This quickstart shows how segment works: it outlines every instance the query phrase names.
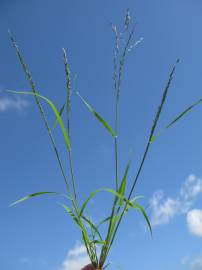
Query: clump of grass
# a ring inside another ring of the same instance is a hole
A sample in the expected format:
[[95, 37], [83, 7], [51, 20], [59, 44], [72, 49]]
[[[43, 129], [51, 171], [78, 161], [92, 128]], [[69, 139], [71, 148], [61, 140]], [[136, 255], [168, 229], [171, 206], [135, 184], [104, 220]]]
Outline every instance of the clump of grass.
[[[91, 263], [88, 269], [98, 269], [102, 270], [108, 266], [107, 262], [108, 256], [118, 232], [119, 227], [126, 213], [131, 209], [138, 210], [143, 216], [152, 235], [152, 228], [149, 219], [143, 206], [139, 203], [141, 196], [132, 197], [141, 173], [151, 145], [164, 130], [172, 126], [186, 114], [202, 101], [201, 99], [190, 106], [177, 116], [167, 125], [160, 132], [156, 132], [158, 125], [174, 75], [179, 60], [177, 60], [169, 75], [162, 97], [151, 127], [146, 146], [136, 173], [133, 178], [129, 183], [128, 174], [131, 164], [131, 160], [128, 161], [123, 175], [121, 176], [119, 170], [119, 131], [119, 102], [122, 92], [122, 78], [126, 57], [142, 40], [134, 41], [134, 35], [135, 27], [131, 25], [131, 19], [128, 9], [124, 18], [123, 32], [119, 31], [116, 26], [111, 26], [115, 37], [115, 41], [113, 63], [113, 77], [115, 98], [114, 119], [114, 128], [112, 128], [92, 106], [77, 92], [78, 96], [89, 111], [106, 130], [113, 139], [114, 143], [114, 155], [115, 171], [114, 188], [100, 188], [91, 193], [87, 199], [81, 204], [79, 202], [79, 192], [76, 186], [74, 174], [71, 145], [71, 120], [70, 116], [71, 110], [71, 101], [72, 89], [70, 68], [65, 49], [63, 49], [63, 57], [66, 82], [66, 98], [63, 104], [59, 110], [50, 99], [40, 94], [34, 82], [31, 74], [13, 36], [10, 34], [12, 44], [16, 51], [20, 63], [31, 88], [31, 92], [20, 92], [10, 91], [13, 93], [33, 96], [38, 107], [40, 114], [48, 133], [66, 188], [65, 195], [67, 202], [60, 204], [68, 214], [79, 229]], [[110, 214], [96, 224], [89, 218], [87, 207], [90, 200], [99, 192], [109, 192], [114, 198]], [[67, 160], [70, 170], [69, 177], [66, 175], [60, 155], [54, 139], [53, 132], [58, 125], [60, 127], [64, 140], [64, 144], [67, 154]], [[15, 205], [33, 197], [45, 195], [60, 195], [58, 192], [42, 191], [25, 196], [12, 204]], [[42, 101], [49, 105], [55, 117], [54, 123], [50, 124], [46, 116]], [[130, 184], [131, 187], [126, 195], [126, 187]], [[104, 226], [105, 230], [100, 229]]]

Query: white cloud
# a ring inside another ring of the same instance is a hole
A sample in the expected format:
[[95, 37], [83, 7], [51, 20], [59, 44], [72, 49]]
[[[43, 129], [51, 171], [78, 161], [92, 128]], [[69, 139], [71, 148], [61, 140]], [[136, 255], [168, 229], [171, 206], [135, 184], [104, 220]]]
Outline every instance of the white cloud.
[[193, 258], [191, 258], [187, 256], [183, 258], [182, 257], [181, 264], [189, 267], [189, 269], [198, 270], [202, 270], [202, 256], [198, 256]]
[[187, 256], [183, 257], [181, 260], [181, 264], [183, 265], [187, 265], [189, 262], [189, 257]]
[[69, 253], [68, 251], [67, 256], [62, 264], [62, 266], [61, 270], [79, 270], [86, 265], [90, 263], [89, 257], [88, 257], [85, 246], [77, 243], [73, 249], [69, 250]]
[[37, 259], [36, 258], [32, 258], [24, 256], [25, 257], [20, 258], [20, 263], [28, 266], [37, 265], [43, 266], [47, 266], [48, 264], [49, 263], [45, 260], [41, 258]]
[[1, 98], [0, 99], [0, 112], [4, 112], [11, 109], [17, 110], [19, 111], [23, 109], [28, 106], [29, 102], [21, 98], [13, 98], [3, 97]]
[[181, 197], [185, 199], [186, 200], [191, 200], [197, 196], [198, 194], [202, 192], [202, 179], [198, 178], [197, 179], [195, 175], [190, 175], [187, 179], [182, 186], [180, 193]]
[[202, 256], [200, 257], [195, 258], [191, 261], [190, 265], [191, 269], [198, 270], [202, 270]]
[[196, 209], [192, 209], [194, 210], [190, 210], [187, 214], [187, 224], [190, 232], [195, 235], [198, 236], [202, 237], [202, 210]]
[[162, 191], [160, 191], [155, 193], [154, 193], [150, 202], [152, 209], [152, 214], [151, 221], [153, 226], [158, 225], [165, 224], [169, 222], [180, 210], [181, 204], [180, 206], [180, 202], [176, 199], [169, 198], [165, 199], [163, 194]]
[[164, 191], [158, 191], [154, 193], [150, 201], [150, 206], [152, 211], [151, 220], [153, 226], [169, 223], [170, 220], [175, 216], [179, 214], [186, 214], [190, 209], [194, 202], [194, 201], [201, 192], [202, 194], [202, 179], [198, 178], [194, 175], [189, 175], [189, 176], [182, 185], [179, 191], [177, 196], [173, 198], [171, 197], [166, 197], [163, 192]]
[[79, 245], [77, 244], [73, 249], [68, 252], [68, 256], [71, 257], [77, 257], [82, 255], [83, 257], [83, 254], [86, 254], [86, 249], [84, 245]]
[[22, 257], [20, 260], [21, 263], [24, 264], [31, 264], [31, 262], [30, 258], [26, 257]]

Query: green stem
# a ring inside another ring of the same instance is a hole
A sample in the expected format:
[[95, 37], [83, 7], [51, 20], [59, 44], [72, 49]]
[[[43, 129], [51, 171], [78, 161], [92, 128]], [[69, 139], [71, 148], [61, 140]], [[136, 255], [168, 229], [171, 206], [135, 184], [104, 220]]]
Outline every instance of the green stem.
[[[118, 119], [119, 101], [121, 85], [123, 69], [126, 55], [131, 41], [134, 34], [134, 28], [133, 28], [129, 35], [121, 56], [119, 62], [118, 82], [114, 81], [114, 84], [116, 96], [115, 119], [115, 131], [118, 136]], [[115, 198], [113, 204], [112, 208], [111, 217], [107, 233], [106, 240], [105, 239], [106, 244], [104, 245], [103, 246], [100, 257], [100, 265], [101, 267], [105, 264], [107, 250], [110, 249], [109, 244], [111, 236], [112, 224], [116, 207], [116, 204], [118, 200], [119, 199]], [[118, 184], [119, 186], [118, 179], [118, 137], [115, 137], [114, 141], [115, 157], [115, 171], [116, 191], [118, 192], [119, 189]], [[117, 66], [116, 61], [116, 57], [119, 53], [118, 49], [114, 49], [116, 50], [116, 52], [114, 58], [114, 80], [118, 80], [117, 79], [116, 68]], [[115, 44], [117, 48], [117, 35]]]
[[[48, 121], [42, 106], [40, 101], [38, 97], [35, 95], [34, 97], [43, 121], [48, 132], [49, 138], [50, 136], [51, 143], [55, 153], [59, 166], [60, 169], [66, 185], [68, 191], [71, 197], [72, 195], [71, 190], [69, 184], [68, 185], [68, 180], [65, 174], [61, 159], [60, 158], [59, 153], [56, 146], [51, 130], [49, 126]], [[32, 76], [26, 64], [15, 40], [11, 34], [9, 33], [11, 41], [13, 46], [16, 51], [17, 56], [25, 74], [28, 81], [31, 87], [33, 93], [38, 93], [34, 82], [32, 78]]]
[[[71, 77], [70, 70], [67, 57], [67, 54], [64, 48], [63, 49], [63, 56], [65, 72], [66, 81], [67, 97], [67, 104], [66, 108], [67, 114], [67, 130], [69, 138], [70, 138], [70, 116], [71, 98]], [[76, 190], [75, 184], [75, 180], [73, 166], [72, 156], [71, 149], [68, 154], [69, 156], [69, 162], [71, 178], [72, 185], [73, 189], [74, 197], [75, 201], [77, 201]]]
[[[166, 86], [164, 91], [163, 94], [160, 105], [157, 111], [152, 127], [150, 132], [148, 141], [142, 158], [141, 161], [138, 171], [134, 179], [134, 181], [128, 197], [128, 199], [129, 201], [131, 197], [138, 180], [144, 164], [149, 150], [151, 144], [151, 140], [153, 136], [155, 131], [161, 114], [167, 97], [168, 91], [170, 87], [171, 83], [173, 79], [173, 76], [175, 72], [176, 66], [179, 62], [179, 60], [177, 60], [176, 63], [172, 69], [171, 73], [170, 74], [169, 79]], [[115, 230], [105, 258], [105, 260], [113, 243], [124, 214], [127, 207], [127, 202], [121, 214]]]
[[74, 177], [73, 164], [71, 150], [69, 152], [69, 163], [71, 176], [71, 180], [73, 188], [74, 197], [76, 202], [77, 202], [77, 197], [76, 193], [75, 180], [74, 181], [75, 178]]

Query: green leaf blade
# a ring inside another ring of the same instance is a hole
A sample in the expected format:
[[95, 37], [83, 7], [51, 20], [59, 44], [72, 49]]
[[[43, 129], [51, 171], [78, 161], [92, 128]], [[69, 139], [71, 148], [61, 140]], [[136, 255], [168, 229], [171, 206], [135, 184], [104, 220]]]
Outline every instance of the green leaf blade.
[[193, 111], [192, 110], [202, 102], [202, 99], [199, 99], [198, 101], [194, 103], [189, 106], [179, 114], [168, 124], [161, 130], [156, 134], [152, 136], [151, 140], [150, 138], [150, 143], [152, 143], [167, 129], [171, 127], [175, 124], [185, 116], [189, 113]]
[[[120, 186], [119, 191], [120, 195], [124, 196], [125, 194], [126, 185], [127, 181], [128, 173], [130, 168], [131, 162], [131, 160], [129, 160], [128, 164], [127, 164], [123, 178]], [[120, 206], [122, 205], [122, 201], [124, 200], [120, 200]]]
[[89, 103], [87, 103], [87, 102], [77, 91], [77, 94], [81, 99], [84, 104], [85, 104], [88, 109], [96, 118], [107, 130], [114, 138], [118, 136], [117, 135], [116, 133], [104, 119], [99, 115]]
[[58, 122], [60, 125], [64, 138], [68, 151], [70, 151], [71, 150], [70, 141], [69, 137], [64, 124], [60, 116], [58, 111], [52, 101], [46, 97], [41, 95], [37, 93], [28, 92], [22, 91], [13, 91], [9, 90], [8, 92], [14, 93], [15, 94], [30, 95], [39, 97], [48, 103], [54, 113], [56, 117]]
[[92, 229], [96, 232], [100, 239], [100, 241], [102, 241], [102, 237], [98, 229], [98, 225], [97, 228], [94, 223], [89, 219], [87, 218], [83, 215], [82, 214], [82, 218], [90, 225]]
[[44, 195], [49, 195], [47, 194], [51, 195], [49, 194], [53, 195], [57, 195], [60, 193], [54, 192], [44, 191], [46, 192], [38, 192], [27, 195], [26, 196], [21, 198], [13, 203], [9, 205], [11, 207], [17, 204], [27, 200], [33, 197]]
[[[60, 109], [59, 112], [60, 117], [61, 117], [65, 108], [66, 104], [66, 102], [65, 102]], [[52, 128], [53, 130], [55, 128], [58, 122], [57, 118], [55, 118]]]
[[199, 100], [191, 105], [187, 108], [175, 118], [165, 127], [168, 128], [169, 128], [179, 120], [193, 110], [193, 108], [197, 106], [198, 104], [202, 102], [202, 99], [199, 99]]
[[142, 214], [145, 219], [151, 234], [152, 236], [152, 227], [148, 217], [144, 208], [140, 205], [136, 203], [134, 204], [134, 208], [137, 208]]

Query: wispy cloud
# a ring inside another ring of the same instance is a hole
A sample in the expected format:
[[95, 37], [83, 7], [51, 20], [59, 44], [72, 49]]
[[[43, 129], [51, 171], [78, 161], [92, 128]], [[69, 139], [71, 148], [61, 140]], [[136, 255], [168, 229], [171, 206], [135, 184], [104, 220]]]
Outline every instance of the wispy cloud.
[[198, 236], [202, 237], [202, 210], [198, 209], [194, 209], [190, 210], [187, 214], [187, 224], [190, 232], [195, 235]]
[[14, 110], [20, 111], [28, 106], [29, 104], [27, 100], [20, 98], [1, 97], [0, 100], [0, 112], [5, 112], [5, 111], [13, 109]]
[[86, 250], [85, 246], [81, 244], [77, 243], [72, 249], [68, 251], [67, 256], [62, 264], [62, 268], [61, 266], [60, 270], [78, 270], [80, 269], [86, 265], [90, 263]]
[[41, 258], [32, 258], [24, 256], [25, 257], [20, 258], [20, 263], [27, 266], [31, 266], [36, 265], [41, 266], [45, 267], [43, 266], [48, 266], [48, 262], [45, 260]]
[[189, 267], [189, 269], [196, 270], [201, 270], [202, 268], [202, 256], [200, 255], [201, 256], [197, 256], [193, 258], [191, 258], [188, 256], [185, 257], [181, 259], [181, 264]]
[[189, 211], [195, 200], [200, 193], [202, 193], [202, 179], [198, 178], [194, 175], [189, 175], [189, 176], [182, 185], [176, 197], [166, 197], [163, 191], [161, 190], [154, 193], [150, 201], [150, 206], [152, 211], [151, 220], [153, 226], [156, 226], [169, 223], [170, 220], [175, 216], [179, 214], [187, 214]]
[[26, 257], [22, 257], [21, 259], [20, 257], [20, 263], [28, 265], [32, 264], [31, 263], [31, 262], [30, 258]]
[[197, 257], [193, 259], [190, 263], [191, 270], [192, 269], [197, 270], [201, 270], [202, 268], [202, 256], [198, 257]]
[[181, 204], [179, 200], [177, 198], [175, 199], [169, 197], [165, 199], [165, 195], [164, 195], [163, 191], [158, 191], [154, 193], [150, 201], [150, 205], [152, 209], [152, 213], [151, 220], [153, 226], [155, 226], [168, 223], [174, 216], [180, 212], [181, 212]]

